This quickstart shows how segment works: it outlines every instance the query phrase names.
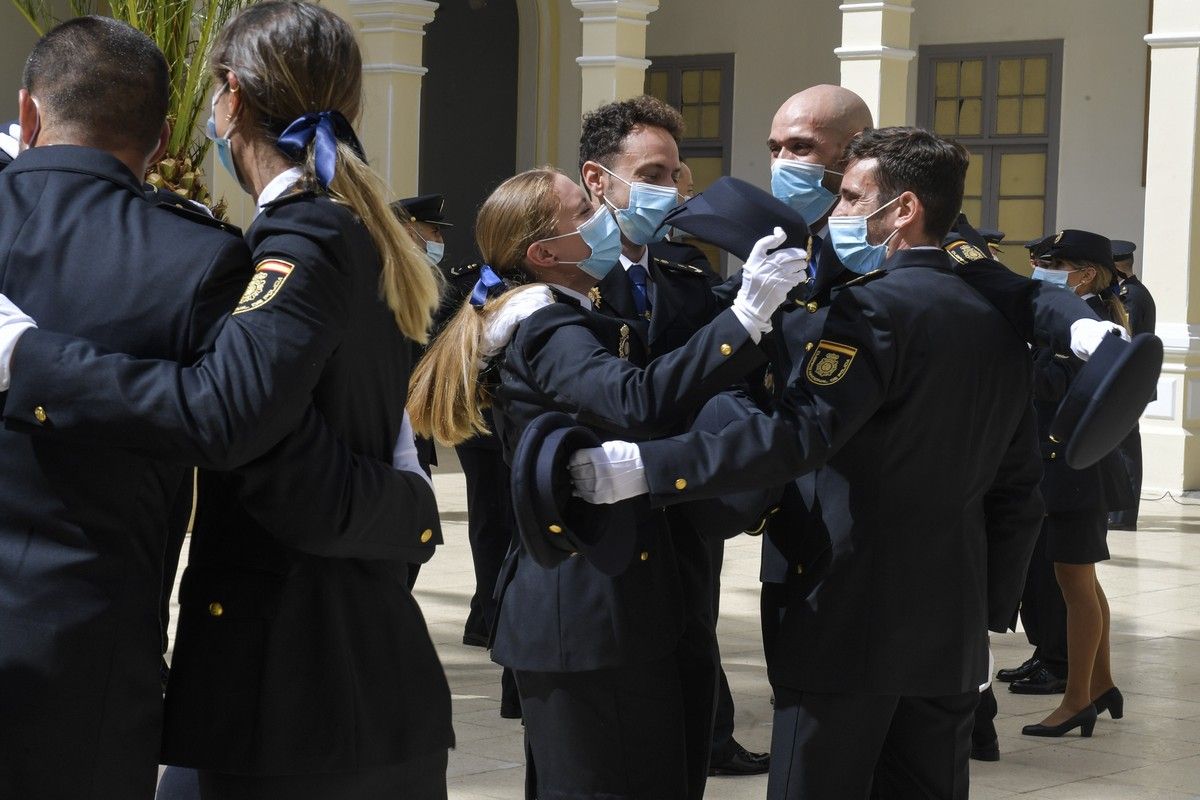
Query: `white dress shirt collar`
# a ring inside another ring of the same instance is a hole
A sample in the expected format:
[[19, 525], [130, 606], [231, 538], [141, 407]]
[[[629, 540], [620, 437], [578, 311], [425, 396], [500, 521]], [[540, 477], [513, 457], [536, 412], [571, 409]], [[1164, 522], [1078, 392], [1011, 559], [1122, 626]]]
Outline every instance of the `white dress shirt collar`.
[[256, 214], [262, 210], [263, 206], [279, 198], [301, 177], [302, 171], [300, 167], [292, 167], [285, 170], [273, 178], [264, 188], [257, 200]]

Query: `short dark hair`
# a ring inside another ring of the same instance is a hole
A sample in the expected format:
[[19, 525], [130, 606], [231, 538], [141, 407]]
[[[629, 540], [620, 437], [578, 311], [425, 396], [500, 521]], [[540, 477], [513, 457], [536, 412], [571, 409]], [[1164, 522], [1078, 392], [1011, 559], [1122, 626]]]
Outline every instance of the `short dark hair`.
[[25, 64], [22, 86], [39, 100], [41, 111], [87, 144], [112, 150], [135, 147], [149, 152], [156, 145], [167, 113], [170, 88], [167, 63], [161, 51], [149, 37], [122, 21], [102, 16], [82, 16], [63, 22], [49, 31], [36, 43]]
[[867, 130], [848, 145], [846, 153], [847, 162], [876, 158], [875, 180], [879, 188], [881, 202], [886, 202], [909, 190], [920, 200], [925, 211], [925, 234], [941, 240], [954, 225], [961, 208], [969, 153], [962, 145], [942, 138], [926, 130], [910, 127], [889, 127]]
[[629, 99], [606, 104], [584, 115], [583, 120], [579, 154], [579, 168], [588, 161], [594, 161], [607, 167], [611, 165], [612, 156], [622, 153], [625, 139], [638, 127], [651, 126], [665, 129], [678, 144], [684, 132], [684, 122], [682, 116], [675, 108], [652, 96], [643, 95]]

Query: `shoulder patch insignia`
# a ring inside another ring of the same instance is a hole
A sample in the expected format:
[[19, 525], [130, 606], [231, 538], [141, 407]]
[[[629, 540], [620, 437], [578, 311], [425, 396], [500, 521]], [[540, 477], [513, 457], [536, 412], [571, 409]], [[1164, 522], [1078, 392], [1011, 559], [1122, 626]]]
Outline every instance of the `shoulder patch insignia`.
[[268, 258], [261, 261], [256, 265], [254, 274], [247, 286], [238, 304], [232, 313], [235, 315], [261, 308], [277, 295], [290, 275], [294, 271], [295, 265], [284, 260]]
[[834, 384], [841, 380], [847, 373], [857, 352], [857, 348], [851, 346], [825, 340], [821, 340], [812, 353], [806, 369], [806, 376], [810, 382], [816, 385], [826, 386]]
[[984, 253], [974, 245], [963, 240], [958, 240], [946, 246], [946, 251], [954, 260], [960, 264], [967, 264], [973, 261], [986, 260], [989, 256]]

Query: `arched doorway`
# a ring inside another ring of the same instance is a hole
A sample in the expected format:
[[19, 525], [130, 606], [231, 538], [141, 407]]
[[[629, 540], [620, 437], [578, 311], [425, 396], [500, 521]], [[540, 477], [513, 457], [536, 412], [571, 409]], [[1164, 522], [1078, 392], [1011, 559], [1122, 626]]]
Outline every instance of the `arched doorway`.
[[419, 184], [421, 193], [438, 193], [446, 196], [445, 213], [455, 227], [445, 230], [448, 262], [464, 262], [478, 258], [472, 234], [475, 211], [493, 188], [516, 171], [518, 103], [519, 23], [516, 0], [443, 0], [425, 33], [424, 63], [428, 70], [422, 86]]

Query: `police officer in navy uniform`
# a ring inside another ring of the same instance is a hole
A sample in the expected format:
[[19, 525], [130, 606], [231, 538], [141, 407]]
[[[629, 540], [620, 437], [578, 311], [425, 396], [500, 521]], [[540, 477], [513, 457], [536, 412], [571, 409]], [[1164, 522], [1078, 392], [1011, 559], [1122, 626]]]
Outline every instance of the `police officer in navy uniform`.
[[[185, 478], [185, 469], [121, 447], [30, 438], [11, 429], [0, 432], [0, 525], [6, 589], [0, 607], [0, 717], [0, 796], [70, 798], [153, 797], [160, 744], [161, 705], [158, 605], [168, 504]], [[147, 199], [140, 178], [161, 148], [168, 89], [167, 63], [151, 41], [126, 25], [106, 18], [80, 17], [54, 29], [39, 41], [26, 63], [21, 99], [25, 152], [0, 175], [0, 237], [6, 252], [20, 247], [24, 258], [0, 268], [0, 290], [22, 304], [42, 325], [97, 337], [111, 346], [147, 357], [192, 360], [204, 352], [245, 283], [250, 255], [235, 229]], [[8, 363], [0, 364], [0, 391], [9, 387]], [[28, 412], [47, 421], [47, 411], [34, 404]], [[18, 325], [0, 322], [0, 340]], [[0, 393], [8, 412], [19, 401]], [[104, 304], [94, 302], [99, 285], [104, 285]]]
[[[671, 352], [682, 346], [724, 306], [711, 289], [716, 279], [702, 253], [689, 245], [664, 241], [663, 215], [677, 203], [682, 168], [677, 151], [684, 123], [676, 110], [654, 98], [643, 96], [602, 106], [584, 117], [579, 153], [580, 173], [592, 199], [611, 208], [622, 230], [621, 262], [605, 276], [590, 294], [596, 311], [626, 320], [643, 339], [651, 359]], [[765, 772], [767, 755], [751, 753], [732, 739], [732, 700], [721, 672], [715, 630], [722, 539], [710, 540], [698, 534], [681, 515], [671, 512], [668, 517], [691, 615], [680, 652], [688, 717], [689, 781], [691, 797], [701, 797], [710, 768], [730, 774], [753, 774]], [[713, 734], [718, 692], [721, 686], [729, 732], [719, 751], [713, 751]], [[643, 202], [649, 197], [654, 209]]]
[[[445, 256], [442, 228], [453, 225], [443, 217], [444, 196], [431, 194], [397, 200], [391, 204], [392, 210], [416, 245], [425, 253], [431, 265], [438, 268]], [[418, 461], [427, 475], [431, 475], [431, 467], [437, 464], [436, 448], [432, 440], [416, 436], [416, 442]], [[410, 589], [414, 588], [420, 569], [421, 564], [409, 564], [408, 584]], [[412, 341], [412, 363], [417, 363], [424, 351], [424, 346]]]
[[[140, 459], [152, 456], [219, 469], [262, 455], [231, 474], [204, 471], [191, 562], [181, 585], [181, 622], [167, 698], [163, 760], [200, 768], [201, 796], [375, 797], [402, 786], [415, 797], [445, 797], [446, 748], [453, 743], [448, 686], [418, 608], [402, 582], [406, 563], [427, 560], [440, 540], [432, 489], [417, 464], [403, 409], [409, 367], [402, 320], [412, 336], [422, 335], [438, 289], [421, 255], [399, 255], [397, 273], [386, 268], [362, 207], [353, 212], [325, 196], [326, 187], [356, 180], [350, 152], [362, 152], [341, 108], [309, 116], [299, 110], [304, 83], [280, 71], [298, 62], [264, 64], [256, 29], [269, 25], [268, 52], [309, 53], [311, 30], [323, 31], [323, 58], [345, 60], [336, 66], [305, 61], [310, 80], [337, 80], [351, 116], [359, 103], [354, 34], [342, 20], [318, 7], [299, 3], [263, 3], [246, 10], [225, 28], [214, 47], [214, 64], [237, 63], [242, 76], [218, 66], [212, 130], [220, 157], [259, 198], [260, 213], [247, 236], [255, 253], [253, 273], [241, 261], [236, 279], [243, 291], [222, 298], [221, 313], [237, 304], [194, 367], [182, 369], [169, 351], [140, 351], [123, 340], [94, 344], [41, 328], [24, 330], [11, 357], [12, 379], [4, 411], [7, 425], [36, 428], [38, 445], [74, 436], [93, 447], [137, 445]], [[133, 293], [138, 312], [172, 306], [151, 300], [154, 290], [180, 294], [178, 277], [159, 274], [159, 251], [139, 273], [168, 283]], [[125, 470], [113, 477], [142, 490], [121, 511], [160, 496], [164, 505], [178, 484], [148, 487]], [[160, 742], [154, 727], [144, 788], [99, 793], [104, 798], [150, 796]], [[253, 145], [264, 134], [254, 113], [295, 122], [274, 124], [278, 151]], [[114, 252], [126, 283], [130, 245], [147, 227], [135, 223]], [[393, 307], [380, 302], [381, 273], [385, 282], [402, 277], [408, 290]], [[107, 738], [95, 762], [108, 769], [110, 750], [132, 747], [125, 731]], [[106, 573], [136, 599], [135, 571], [108, 566]], [[192, 273], [199, 248], [180, 249], [184, 236], [172, 230], [161, 252], [186, 252]], [[108, 680], [120, 694], [108, 704], [126, 713], [136, 699], [122, 681]], [[35, 298], [30, 304], [48, 327], [73, 328]], [[135, 672], [137, 648], [109, 643], [104, 652], [118, 652]], [[73, 780], [88, 779], [86, 768], [72, 776], [59, 753], [50, 768]], [[113, 345], [156, 360], [107, 356]], [[56, 214], [45, 193], [39, 195], [38, 211]], [[164, 325], [162, 335], [173, 342], [180, 326]], [[312, 149], [334, 152], [334, 163], [313, 156]], [[104, 313], [112, 315], [118, 292], [110, 292]], [[153, 569], [153, 600], [157, 601], [159, 561]], [[94, 282], [95, 259], [67, 259], [86, 264]], [[104, 325], [81, 331], [104, 339]], [[23, 158], [2, 177], [24, 172]], [[64, 693], [65, 703], [79, 703], [76, 691]], [[105, 627], [92, 623], [93, 637], [104, 637]], [[49, 253], [42, 261], [56, 265], [64, 258]], [[106, 685], [91, 673], [87, 685]], [[389, 215], [372, 224], [397, 224]]]
[[[987, 666], [986, 628], [1005, 630], [1012, 624], [1025, 564], [1041, 514], [1035, 428], [1029, 405], [1030, 378], [1027, 348], [1008, 321], [954, 275], [954, 261], [937, 247], [960, 205], [966, 152], [912, 128], [867, 132], [852, 144], [838, 211], [862, 215], [831, 222], [830, 231], [841, 261], [861, 275], [834, 290], [820, 330], [786, 328], [781, 335], [807, 353], [774, 418], [755, 417], [720, 436], [691, 435], [637, 445], [643, 466], [616, 477], [620, 485], [632, 486], [639, 471], [653, 506], [717, 496], [820, 468], [767, 525], [789, 567], [787, 601], [768, 665], [777, 696], [768, 797], [867, 797], [869, 792], [966, 797], [970, 723]], [[586, 472], [600, 470], [604, 456], [582, 450], [572, 471], [583, 496], [611, 500], [637, 495], [635, 491], [613, 491], [614, 481], [588, 481]], [[937, 164], [916, 180], [901, 178], [896, 162], [913, 163], [909, 149], [922, 150], [921, 164]], [[930, 440], [925, 433], [932, 421], [960, 432], [954, 438]], [[965, 582], [930, 582], [928, 574], [975, 576]]]
[[[1115, 268], [1120, 275], [1119, 297], [1128, 313], [1131, 334], [1153, 333], [1156, 325], [1156, 307], [1151, 293], [1135, 274], [1134, 263], [1135, 243], [1124, 240], [1112, 240], [1112, 251]], [[1136, 530], [1142, 482], [1142, 455], [1140, 431], [1135, 427], [1121, 444], [1119, 450], [1131, 480], [1132, 505], [1128, 508], [1112, 511], [1109, 515], [1109, 530]]]

